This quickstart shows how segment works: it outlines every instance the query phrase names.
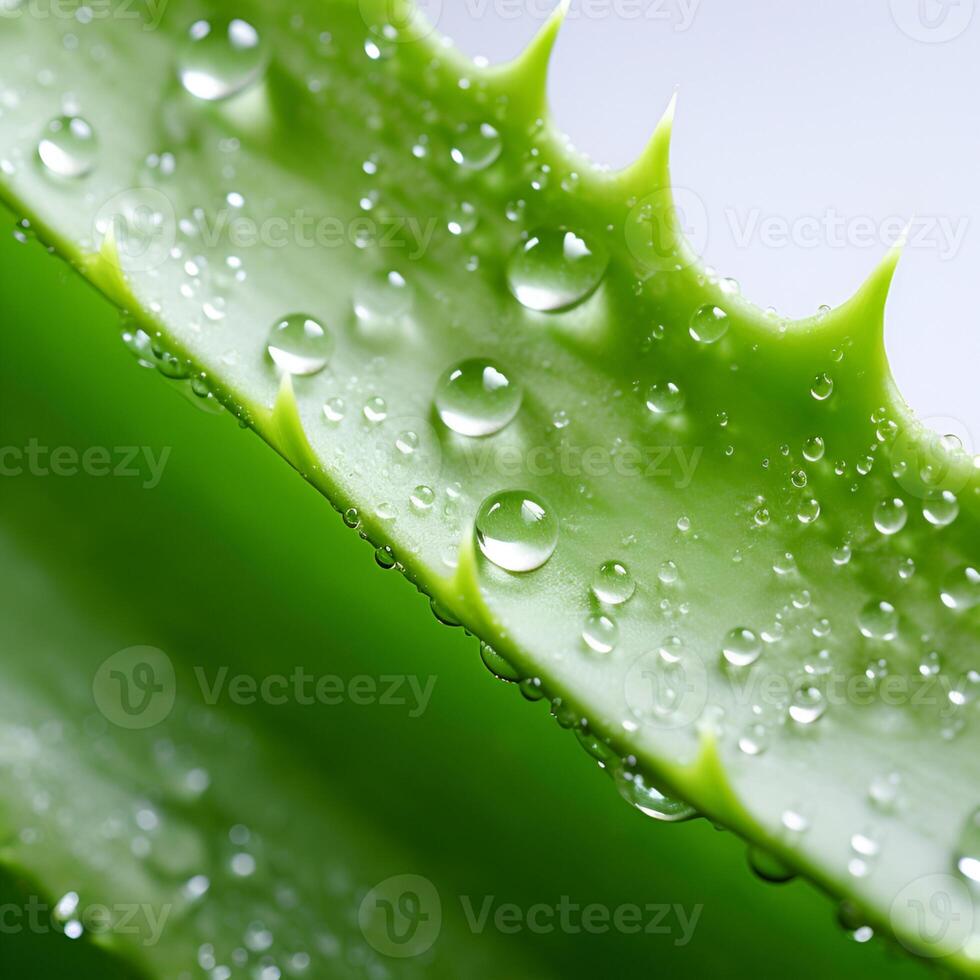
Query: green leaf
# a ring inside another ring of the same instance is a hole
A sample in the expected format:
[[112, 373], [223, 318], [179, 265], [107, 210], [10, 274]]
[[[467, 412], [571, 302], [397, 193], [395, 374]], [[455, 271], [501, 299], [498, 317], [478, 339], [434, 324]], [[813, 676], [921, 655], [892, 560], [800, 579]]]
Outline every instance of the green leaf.
[[[259, 30], [262, 57], [212, 62], [204, 82], [245, 85], [232, 97], [209, 103], [187, 70], [203, 67], [185, 34], [200, 10], [172, 4], [159, 25], [111, 15], [83, 26], [16, 17], [0, 43], [19, 80], [49, 73], [46, 85], [14, 84], [0, 126], [3, 194], [63, 254], [148, 332], [141, 352], [194, 398], [220, 398], [329, 498], [379, 551], [433, 598], [443, 618], [462, 622], [493, 648], [485, 657], [533, 697], [545, 694], [634, 804], [660, 818], [690, 815], [681, 798], [847, 902], [848, 921], [894, 932], [906, 948], [971, 975], [980, 973], [976, 890], [969, 878], [977, 779], [978, 481], [973, 459], [920, 428], [894, 389], [882, 345], [885, 298], [898, 255], [893, 252], [847, 304], [800, 323], [761, 312], [706, 272], [678, 231], [667, 165], [672, 106], [640, 161], [622, 174], [603, 173], [577, 156], [546, 119], [546, 63], [561, 17], [556, 15], [518, 63], [499, 69], [474, 66], [426, 32], [402, 4], [296, 4], [289, 22], [241, 8]], [[463, 408], [492, 429], [512, 408], [500, 388], [524, 390], [517, 416], [494, 435], [475, 439], [433, 407], [444, 373], [471, 358], [492, 359], [493, 412], [483, 398]], [[548, 556], [548, 519], [532, 524], [539, 549], [478, 546], [474, 525], [482, 504], [504, 490], [519, 491], [559, 526], [555, 553], [536, 570], [515, 574]], [[333, 339], [328, 367], [292, 359], [281, 374], [269, 354], [270, 329], [300, 311]], [[628, 570], [636, 591], [623, 604], [601, 603], [592, 585], [599, 566], [616, 561]], [[44, 129], [68, 88], [98, 142], [81, 129]], [[150, 233], [131, 217], [156, 213]], [[383, 30], [385, 12], [402, 30]], [[133, 75], [154, 84], [119, 85]]]

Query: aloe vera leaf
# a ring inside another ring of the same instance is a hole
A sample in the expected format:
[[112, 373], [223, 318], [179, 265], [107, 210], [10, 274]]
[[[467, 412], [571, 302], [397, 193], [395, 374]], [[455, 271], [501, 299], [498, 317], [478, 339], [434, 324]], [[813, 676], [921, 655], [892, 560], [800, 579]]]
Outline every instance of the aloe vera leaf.
[[[822, 318], [790, 324], [775, 322], [707, 277], [667, 219], [669, 112], [642, 160], [621, 175], [597, 172], [565, 148], [543, 117], [546, 61], [558, 20], [508, 69], [479, 69], [426, 38], [406, 43], [370, 40], [372, 6], [337, 3], [302, 20], [329, 16], [330, 42], [296, 22], [287, 29], [256, 19], [274, 57], [262, 81], [225, 106], [201, 106], [182, 93], [112, 96], [96, 72], [75, 74], [71, 84], [103, 141], [99, 165], [87, 178], [88, 207], [74, 186], [57, 185], [31, 163], [44, 93], [26, 92], [7, 118], [7, 197], [119, 304], [150, 318], [173, 356], [190, 357], [222, 397], [339, 506], [357, 505], [364, 534], [391, 551], [412, 579], [600, 735], [634, 768], [850, 901], [876, 926], [893, 929], [909, 948], [975, 973], [974, 898], [955, 870], [959, 843], [976, 804], [975, 698], [969, 651], [976, 636], [976, 611], [966, 570], [976, 561], [976, 477], [972, 459], [929, 440], [893, 389], [881, 342], [885, 298], [897, 255], [891, 255], [852, 300]], [[474, 205], [480, 224], [465, 240], [439, 227], [423, 256], [400, 263], [416, 294], [413, 315], [394, 335], [377, 338], [354, 328], [350, 284], [398, 262], [382, 249], [265, 248], [251, 257], [247, 281], [229, 287], [222, 322], [206, 324], [199, 297], [182, 298], [183, 260], [141, 271], [90, 232], [101, 203], [139, 180], [146, 154], [170, 146], [182, 170], [159, 185], [176, 214], [212, 213], [230, 186], [262, 217], [314, 212], [352, 222], [368, 186], [362, 163], [378, 153], [376, 215], [436, 216], [448, 224], [461, 197]], [[600, 290], [566, 314], [534, 314], [520, 307], [504, 287], [507, 259], [533, 229], [561, 225], [602, 242], [612, 258]], [[445, 367], [480, 352], [518, 369], [527, 393], [520, 418], [492, 443], [489, 459], [430, 423], [432, 390]], [[514, 481], [547, 500], [562, 526], [558, 551], [543, 569], [523, 578], [502, 574], [478, 557], [471, 522], [482, 499]], [[618, 445], [703, 451], [690, 487], [671, 478], [529, 471], [530, 451], [562, 441], [611, 453]], [[263, 355], [268, 327], [287, 311], [311, 310], [339, 336], [329, 373], [283, 382]], [[635, 675], [667, 635], [681, 635], [701, 706], [683, 725], [650, 717]], [[595, 566], [621, 556], [641, 588], [617, 615], [619, 639], [613, 655], [597, 656], [580, 642]], [[174, 44], [191, 18], [169, 9], [162, 31], [140, 33], [115, 21], [94, 25], [108, 62], [138, 58], [141, 71], [161, 80], [174, 77]], [[853, 693], [814, 695], [809, 688], [887, 671], [909, 688], [934, 651], [951, 686], [928, 704], [857, 704]], [[502, 157], [482, 176], [461, 178], [450, 157], [456, 126], [489, 120], [502, 133]], [[755, 667], [733, 680], [720, 658], [725, 636], [736, 627], [775, 638]], [[10, 35], [22, 67], [54, 64], [58, 34], [21, 20]], [[455, 495], [441, 521], [413, 514], [406, 504], [412, 485], [426, 481]], [[725, 310], [727, 333], [719, 343], [699, 348], [688, 334], [693, 315], [706, 306]], [[768, 702], [767, 750], [751, 758], [737, 747], [755, 702]], [[664, 420], [643, 405], [648, 386], [670, 382], [684, 392], [685, 409]], [[939, 530], [920, 515], [922, 500], [942, 489], [957, 494], [957, 521]], [[407, 429], [423, 433], [414, 473], [396, 469], [391, 444]], [[323, 423], [322, 404], [341, 390], [355, 409], [335, 429]], [[879, 812], [894, 772], [905, 788], [927, 781], [929, 794], [899, 790], [894, 813]], [[916, 916], [941, 905], [958, 929], [922, 928]], [[356, 409], [383, 396], [388, 418], [369, 429]], [[855, 837], [882, 837], [872, 868], [853, 853]], [[233, 176], [222, 176], [221, 136], [238, 138]], [[785, 709], [798, 696], [803, 719], [833, 701], [817, 723], [799, 725]], [[524, 463], [519, 476], [506, 475], [501, 448], [516, 448]], [[890, 636], [890, 608], [900, 620], [897, 640], [861, 636], [857, 623]], [[642, 238], [647, 194], [659, 237]], [[675, 592], [659, 576], [665, 560], [679, 567]], [[547, 436], [554, 411], [567, 410], [571, 425]], [[520, 222], [504, 219], [507, 201], [526, 200]], [[897, 534], [878, 533], [873, 522], [878, 507], [881, 525], [906, 521]], [[805, 460], [803, 447], [823, 439], [823, 459]], [[885, 627], [866, 610], [884, 600]], [[950, 611], [939, 597], [966, 588]], [[764, 675], [783, 693], [760, 693]], [[652, 326], [665, 333], [645, 351]], [[112, 123], [95, 118], [112, 105]]]

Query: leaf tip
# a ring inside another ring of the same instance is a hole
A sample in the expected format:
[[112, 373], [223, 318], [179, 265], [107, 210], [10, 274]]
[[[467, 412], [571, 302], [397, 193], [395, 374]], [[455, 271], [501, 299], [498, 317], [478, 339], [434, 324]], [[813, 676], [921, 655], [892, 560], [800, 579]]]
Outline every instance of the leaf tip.
[[505, 67], [506, 74], [516, 90], [533, 101], [528, 104], [535, 114], [542, 114], [547, 105], [547, 78], [551, 59], [556, 41], [570, 8], [570, 0], [560, 0], [546, 21], [525, 49], [515, 60]]

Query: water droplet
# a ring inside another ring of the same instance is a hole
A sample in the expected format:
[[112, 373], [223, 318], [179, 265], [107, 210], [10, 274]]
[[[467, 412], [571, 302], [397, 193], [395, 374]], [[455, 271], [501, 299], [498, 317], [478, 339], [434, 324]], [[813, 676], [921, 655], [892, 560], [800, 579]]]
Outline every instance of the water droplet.
[[604, 247], [568, 231], [542, 229], [536, 232], [515, 250], [509, 262], [507, 271], [509, 287], [516, 299], [528, 309], [540, 312], [561, 312], [580, 304], [596, 290], [604, 277], [608, 263], [608, 253]]
[[976, 567], [968, 566], [953, 570], [947, 577], [941, 592], [941, 598], [944, 605], [951, 610], [963, 611], [971, 609], [980, 602], [980, 572]]
[[770, 740], [770, 733], [767, 727], [759, 722], [749, 725], [743, 732], [738, 741], [739, 749], [745, 754], [751, 756], [761, 755], [768, 747]]
[[631, 573], [623, 563], [611, 560], [600, 565], [593, 578], [592, 591], [599, 600], [611, 605], [619, 605], [625, 603], [634, 595], [636, 586]]
[[358, 510], [352, 507], [346, 510], [343, 515], [343, 519], [345, 524], [348, 528], [355, 529], [360, 526], [360, 516]]
[[814, 522], [819, 518], [821, 511], [821, 504], [814, 498], [810, 498], [801, 502], [797, 512], [797, 518], [801, 524], [808, 525]]
[[658, 571], [658, 578], [661, 583], [665, 585], [670, 585], [676, 583], [679, 577], [678, 567], [674, 561], [670, 560], [666, 560], [661, 565]]
[[550, 508], [537, 495], [521, 491], [504, 491], [488, 497], [481, 506], [476, 519], [477, 543], [484, 556], [500, 568], [513, 573], [529, 572], [540, 568], [551, 558], [557, 545], [559, 533], [558, 519]]
[[686, 401], [686, 395], [674, 382], [656, 382], [648, 389], [646, 400], [647, 407], [653, 414], [672, 414], [680, 411], [684, 408]]
[[966, 820], [957, 843], [955, 859], [956, 869], [966, 878], [975, 885], [980, 886], [980, 808], [977, 808]]
[[258, 33], [252, 25], [240, 19], [210, 21], [200, 20], [191, 25], [178, 54], [178, 76], [185, 90], [195, 97], [208, 101], [222, 100], [238, 94], [261, 75], [265, 66], [266, 56]]
[[488, 168], [500, 157], [502, 150], [502, 141], [499, 133], [489, 122], [478, 125], [461, 126], [455, 137], [450, 154], [453, 161], [461, 168], [472, 171], [480, 171]]
[[811, 394], [813, 398], [819, 401], [825, 401], [833, 394], [834, 388], [834, 381], [828, 374], [824, 373], [815, 378], [811, 386]]
[[368, 326], [380, 324], [390, 325], [399, 322], [412, 308], [414, 300], [414, 290], [398, 271], [375, 271], [364, 277], [355, 288], [353, 296], [353, 306], [355, 314], [362, 325]]
[[582, 631], [582, 638], [588, 647], [596, 653], [607, 654], [613, 651], [618, 641], [619, 633], [618, 625], [614, 619], [606, 615], [600, 614], [592, 614], [587, 618]]
[[898, 773], [893, 772], [875, 777], [871, 782], [868, 789], [868, 795], [873, 805], [878, 809], [884, 812], [891, 812], [897, 804], [901, 785], [901, 778]]
[[827, 699], [821, 690], [812, 684], [802, 684], [794, 693], [789, 708], [790, 717], [799, 724], [804, 725], [812, 724], [821, 718], [827, 709]]
[[923, 505], [923, 515], [929, 523], [937, 527], [947, 527], [955, 521], [959, 514], [959, 503], [955, 494], [950, 491], [937, 492], [929, 495]]
[[879, 501], [874, 510], [874, 524], [878, 531], [884, 535], [891, 536], [901, 531], [906, 525], [908, 518], [908, 512], [905, 502], [900, 498], [892, 498]]
[[512, 664], [499, 654], [489, 645], [481, 641], [480, 648], [481, 659], [489, 671], [499, 679], [512, 683], [521, 681], [521, 674]]
[[378, 424], [382, 422], [387, 418], [388, 410], [385, 400], [380, 396], [371, 396], [365, 403], [362, 410], [364, 417], [369, 423]]
[[98, 150], [98, 141], [90, 124], [82, 117], [75, 115], [64, 115], [53, 118], [46, 126], [37, 147], [38, 157], [49, 172], [59, 177], [78, 178], [87, 175], [94, 167]]
[[458, 434], [473, 437], [485, 437], [499, 432], [513, 420], [520, 408], [523, 396], [522, 386], [511, 379], [507, 370], [495, 362], [480, 357], [464, 361], [450, 369], [441, 377], [437, 385], [435, 399], [437, 411], [444, 424]]
[[332, 333], [319, 322], [306, 314], [297, 313], [288, 315], [274, 324], [269, 333], [267, 344], [267, 353], [279, 369], [292, 375], [305, 376], [313, 375], [325, 369], [333, 350], [334, 340]]
[[816, 462], [822, 459], [825, 453], [825, 444], [823, 439], [818, 436], [814, 436], [805, 443], [803, 449], [803, 454], [806, 459], [811, 462]]
[[462, 201], [454, 208], [447, 223], [447, 227], [450, 233], [455, 236], [469, 235], [476, 227], [478, 222], [478, 213], [473, 203]]
[[796, 875], [792, 870], [770, 852], [764, 849], [753, 846], [748, 849], [748, 861], [751, 869], [761, 880], [774, 884], [781, 884], [791, 881]]
[[344, 419], [346, 411], [346, 407], [344, 399], [338, 396], [329, 398], [324, 404], [323, 409], [325, 418], [330, 422], [335, 424], [340, 422]]
[[899, 616], [894, 606], [885, 600], [872, 600], [865, 605], [858, 616], [858, 624], [861, 634], [869, 639], [890, 641], [895, 639], [898, 633]]
[[690, 322], [689, 330], [692, 338], [699, 343], [707, 345], [716, 343], [729, 331], [729, 321], [728, 314], [721, 308], [709, 304], [701, 307], [694, 313]]
[[722, 651], [725, 660], [734, 667], [742, 668], [750, 666], [758, 660], [762, 650], [762, 646], [758, 637], [752, 630], [745, 628], [736, 628], [729, 632], [725, 639]]
[[410, 503], [413, 509], [418, 512], [424, 512], [430, 510], [435, 501], [435, 493], [431, 487], [424, 485], [418, 485], [412, 492], [410, 496]]
[[629, 772], [618, 768], [613, 775], [619, 792], [626, 801], [646, 815], [655, 819], [666, 822], [678, 822], [691, 819], [698, 816], [697, 811], [686, 803], [666, 796], [654, 787], [648, 784], [640, 774]]

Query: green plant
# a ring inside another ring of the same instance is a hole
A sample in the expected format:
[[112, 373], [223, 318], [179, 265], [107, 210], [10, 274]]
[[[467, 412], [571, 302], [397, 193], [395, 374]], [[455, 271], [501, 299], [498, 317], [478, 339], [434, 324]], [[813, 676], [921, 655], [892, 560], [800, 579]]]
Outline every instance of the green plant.
[[[436, 614], [481, 636], [488, 666], [552, 706], [637, 808], [665, 820], [702, 813], [763, 849], [756, 861], [774, 877], [795, 869], [845, 901], [850, 924], [894, 931], [906, 947], [973, 975], [978, 969], [975, 897], [961, 859], [975, 858], [976, 682], [969, 655], [977, 636], [977, 492], [974, 460], [919, 428], [893, 388], [881, 344], [885, 298], [898, 253], [892, 253], [850, 303], [798, 324], [767, 316], [707, 274], [676, 230], [667, 164], [671, 111], [636, 166], [606, 175], [573, 155], [545, 117], [545, 74], [558, 16], [515, 65], [478, 69], [404, 18], [402, 35], [381, 30], [386, 4], [301, 4], [288, 24], [253, 13], [269, 62], [200, 61], [183, 36], [197, 12], [172, 10], [152, 32], [117, 17], [94, 25], [104, 62], [82, 43], [70, 86], [97, 138], [62, 123], [42, 134], [35, 121], [57, 116], [57, 86], [26, 89], [0, 121], [5, 153], [1, 191], [36, 231], [123, 309], [128, 345], [205, 408], [225, 404], [323, 492], [376, 548], [380, 565], [397, 566], [433, 600]], [[55, 66], [65, 32], [22, 18], [0, 42], [24, 74]], [[482, 504], [504, 489], [523, 491], [530, 529], [485, 525], [482, 550], [473, 527]], [[293, 239], [252, 253], [222, 239], [220, 222], [243, 214], [261, 228], [285, 220]], [[308, 247], [302, 229], [356, 230], [359, 217], [374, 240]], [[444, 388], [447, 368], [481, 356], [475, 389]], [[137, 217], [148, 208], [181, 233], [171, 254]], [[24, 861], [41, 880], [64, 878], [63, 853]], [[202, 101], [200, 80], [243, 85], [231, 99]], [[145, 74], [169, 85], [119, 90], [121, 73]], [[283, 769], [284, 794], [301, 798], [302, 773]], [[308, 311], [308, 327], [291, 320], [277, 335], [269, 331], [295, 311]], [[33, 159], [45, 135], [53, 148], [44, 167]]]

